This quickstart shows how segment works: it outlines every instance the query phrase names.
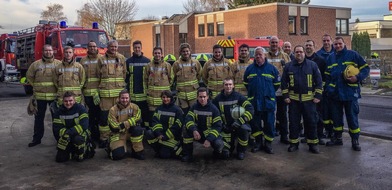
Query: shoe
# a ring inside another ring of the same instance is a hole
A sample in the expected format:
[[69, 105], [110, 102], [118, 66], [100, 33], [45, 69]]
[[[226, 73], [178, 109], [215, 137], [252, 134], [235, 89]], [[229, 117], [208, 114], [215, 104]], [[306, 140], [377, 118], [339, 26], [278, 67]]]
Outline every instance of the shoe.
[[325, 141], [323, 139], [319, 138], [319, 140], [318, 144], [321, 145], [326, 145]]
[[280, 141], [281, 143], [286, 144], [290, 144], [290, 143], [287, 137], [283, 137], [283, 139], [281, 136]]
[[223, 150], [221, 154], [221, 158], [224, 160], [228, 160], [230, 157], [230, 152], [227, 150]]
[[107, 148], [108, 146], [108, 140], [100, 140], [99, 143], [98, 147], [101, 148]]
[[307, 143], [307, 141], [306, 137], [304, 138], [303, 138], [299, 141], [302, 143]]
[[272, 142], [266, 140], [265, 142], [264, 151], [269, 154], [274, 154], [272, 147]]
[[261, 149], [261, 144], [257, 144], [257, 143], [251, 148], [251, 152], [254, 153], [261, 150], [262, 148]]
[[131, 153], [131, 157], [135, 158], [139, 160], [145, 160], [145, 158], [143, 150], [138, 152], [133, 152]]
[[191, 155], [184, 155], [181, 159], [182, 162], [192, 162], [193, 160], [193, 156]]
[[27, 145], [29, 146], [27, 147], [33, 147], [39, 144], [41, 144], [41, 141], [33, 141]]
[[343, 143], [342, 139], [339, 139], [335, 137], [333, 137], [330, 142], [329, 140], [326, 144], [326, 146], [332, 146], [343, 145]]
[[297, 143], [295, 144], [290, 144], [289, 149], [288, 147], [288, 152], [294, 152], [298, 150], [299, 148]]
[[352, 149], [355, 151], [361, 151], [361, 147], [360, 147], [358, 139], [352, 139]]
[[245, 152], [237, 152], [237, 159], [240, 160], [244, 160], [245, 154]]
[[310, 144], [309, 147], [309, 151], [315, 154], [319, 154], [320, 152], [319, 153], [319, 149], [317, 145], [318, 144]]

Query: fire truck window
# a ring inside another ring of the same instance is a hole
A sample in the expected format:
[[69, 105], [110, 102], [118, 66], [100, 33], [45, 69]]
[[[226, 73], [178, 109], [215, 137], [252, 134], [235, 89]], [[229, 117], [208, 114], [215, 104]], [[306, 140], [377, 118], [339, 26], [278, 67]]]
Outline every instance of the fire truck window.
[[230, 59], [234, 59], [234, 48], [232, 47], [228, 47], [224, 48], [224, 54], [225, 58]]
[[249, 52], [250, 58], [254, 58], [255, 47], [254, 49], [254, 47], [250, 47], [249, 50]]
[[6, 51], [10, 53], [14, 53], [15, 51], [16, 45], [16, 41], [13, 39], [9, 39], [8, 38], [7, 43]]
[[98, 43], [97, 45], [101, 48], [106, 48], [107, 46], [108, 39], [106, 35], [107, 34], [103, 32], [99, 32], [98, 35]]
[[59, 45], [59, 43], [58, 34], [56, 33], [54, 34], [53, 34], [49, 36], [51, 39], [51, 44], [53, 48], [54, 49], [58, 49]]

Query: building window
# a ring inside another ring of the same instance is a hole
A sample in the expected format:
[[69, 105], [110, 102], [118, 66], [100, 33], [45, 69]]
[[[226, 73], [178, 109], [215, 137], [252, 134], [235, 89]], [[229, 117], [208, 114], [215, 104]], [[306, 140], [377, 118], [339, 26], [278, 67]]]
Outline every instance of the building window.
[[301, 17], [300, 23], [301, 35], [307, 35], [308, 33], [308, 17]]
[[208, 36], [214, 36], [214, 24], [213, 23], [209, 23], [207, 24], [208, 32]]
[[198, 28], [199, 37], [204, 37], [205, 35], [205, 29], [204, 24], [200, 24], [199, 23]]
[[187, 43], [187, 33], [180, 33], [179, 36], [179, 40], [180, 44], [185, 43]]
[[223, 22], [221, 23], [217, 23], [217, 35], [219, 36], [223, 36], [224, 34], [224, 23]]
[[336, 34], [339, 35], [348, 35], [348, 19], [336, 19]]
[[292, 16], [290, 16], [289, 19], [289, 24], [288, 22], [289, 28], [289, 34], [296, 34], [296, 17]]
[[160, 34], [156, 34], [156, 44], [155, 42], [156, 46], [156, 47], [160, 47], [161, 45], [160, 41], [161, 42]]

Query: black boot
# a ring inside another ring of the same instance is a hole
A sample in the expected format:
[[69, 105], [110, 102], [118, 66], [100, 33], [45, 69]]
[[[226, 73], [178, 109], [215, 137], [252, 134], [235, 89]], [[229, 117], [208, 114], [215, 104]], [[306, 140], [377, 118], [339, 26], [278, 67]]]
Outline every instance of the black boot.
[[294, 152], [298, 150], [299, 148], [298, 149], [299, 143], [290, 143], [290, 145], [288, 149], [288, 152]]
[[315, 154], [319, 154], [319, 152], [320, 154], [319, 149], [317, 144], [309, 144], [309, 151]]
[[251, 152], [254, 153], [261, 150], [262, 148], [262, 144], [263, 138], [260, 134], [259, 136], [255, 137], [255, 141], [254, 145], [251, 149]]
[[358, 139], [352, 139], [352, 149], [356, 151], [361, 151], [361, 147], [360, 147]]
[[334, 133], [333, 137], [332, 137], [330, 142], [329, 140], [326, 144], [326, 146], [330, 146], [343, 145], [342, 137], [342, 133]]
[[318, 144], [321, 145], [326, 145], [325, 141], [321, 138], [323, 137], [319, 137], [318, 140], [319, 140]]
[[183, 144], [183, 154], [181, 160], [183, 162], [192, 162], [193, 160], [193, 143], [189, 143], [191, 144]]
[[272, 147], [272, 142], [267, 140], [265, 140], [265, 142], [264, 151], [269, 154], [274, 154]]
[[145, 160], [144, 151], [143, 150], [138, 152], [132, 151], [131, 156], [131, 157], [135, 158], [139, 160]]

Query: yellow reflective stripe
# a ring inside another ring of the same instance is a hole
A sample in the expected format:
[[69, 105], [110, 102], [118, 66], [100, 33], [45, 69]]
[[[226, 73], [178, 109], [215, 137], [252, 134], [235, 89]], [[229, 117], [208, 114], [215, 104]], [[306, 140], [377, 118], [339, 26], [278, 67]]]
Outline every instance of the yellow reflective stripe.
[[313, 83], [312, 80], [312, 75], [308, 74], [307, 76], [307, 80], [308, 88], [311, 88]]
[[339, 127], [334, 127], [333, 130], [336, 131], [343, 131], [343, 126], [337, 126]]
[[222, 85], [223, 82], [222, 81], [218, 81], [212, 80], [207, 82], [209, 83], [207, 84], [212, 85]]
[[217, 117], [213, 118], [213, 122], [211, 123], [215, 123], [221, 121], [221, 119], [218, 115]]
[[34, 95], [37, 100], [52, 100], [56, 99], [57, 95], [57, 93], [43, 93], [35, 92]]
[[152, 129], [154, 131], [158, 130], [159, 129], [163, 129], [162, 124], [157, 124], [153, 126]]
[[159, 139], [155, 138], [154, 139], [148, 140], [147, 139], [148, 144], [152, 144], [158, 142]]
[[344, 62], [341, 64], [346, 65], [352, 65], [356, 67], [357, 67], [357, 64], [354, 62], [346, 61], [348, 62]]
[[141, 136], [131, 137], [130, 136], [130, 141], [135, 143], [138, 142], [142, 142], [143, 138], [143, 135], [139, 135]]
[[148, 89], [151, 90], [170, 90], [170, 86], [149, 86]]
[[169, 139], [173, 139], [174, 137], [173, 133], [169, 130], [166, 131], [166, 135]]
[[356, 83], [351, 84], [353, 83], [347, 83], [349, 86], [353, 87], [357, 87], [360, 86]]
[[98, 89], [83, 89], [83, 95], [86, 96], [92, 96], [97, 93], [98, 93]]
[[307, 139], [307, 143], [310, 144], [318, 144], [319, 140], [317, 138], [313, 140], [309, 139]]
[[188, 129], [196, 124], [192, 121], [190, 121], [186, 123], [186, 128]]
[[359, 133], [360, 132], [360, 128], [356, 128], [358, 129], [349, 129], [350, 133], [355, 134], [355, 133]]
[[259, 132], [255, 132], [251, 134], [252, 137], [256, 137], [260, 135], [264, 135], [265, 134], [261, 131], [257, 131]]
[[289, 142], [295, 144], [295, 143], [299, 143], [300, 139], [299, 141], [299, 138], [295, 139], [289, 139]]
[[173, 139], [168, 139], [170, 140], [164, 141], [160, 140], [159, 143], [169, 147], [170, 147], [174, 148], [177, 144], [179, 142]]
[[272, 137], [270, 137], [264, 134], [264, 136], [265, 140], [270, 141], [272, 142], [274, 138]]
[[79, 120], [81, 120], [85, 118], [88, 118], [88, 114], [86, 113], [84, 113], [79, 116]]
[[184, 144], [188, 144], [193, 143], [193, 138], [183, 138], [183, 142]]
[[60, 136], [63, 136], [65, 134], [66, 128], [61, 128], [59, 132]]
[[250, 74], [246, 77], [249, 79], [250, 78], [252, 78], [258, 75], [256, 74]]
[[365, 64], [358, 69], [361, 70], [366, 67], [368, 67], [368, 64], [367, 63]]
[[114, 89], [108, 90], [100, 89], [99, 92], [100, 93], [100, 97], [118, 97], [119, 93], [124, 89]]
[[108, 122], [111, 127], [112, 125], [112, 128], [118, 128], [119, 127], [119, 123], [116, 123], [118, 122], [110, 118], [108, 118]]
[[197, 97], [197, 91], [193, 91], [191, 92], [179, 92], [178, 94], [178, 98], [182, 99], [191, 100], [196, 99]]
[[89, 78], [88, 77], [87, 82], [99, 82], [100, 80], [100, 78]]
[[211, 134], [215, 136], [216, 137], [220, 136], [219, 135], [218, 131], [214, 129], [210, 129], [208, 134]]
[[324, 119], [323, 124], [333, 124], [333, 121], [331, 120], [325, 120]]
[[238, 143], [242, 146], [247, 146], [248, 144], [248, 140], [244, 141], [239, 138], [237, 138]]
[[268, 74], [263, 73], [263, 74], [260, 75], [262, 76], [273, 79], [276, 77], [272, 76], [274, 75]]
[[59, 91], [63, 92], [68, 91], [79, 91], [82, 89], [79, 87], [61, 87], [60, 86]]
[[158, 106], [162, 104], [162, 102], [161, 98], [156, 98], [148, 96], [147, 99], [147, 101], [149, 105]]
[[60, 124], [62, 124], [61, 119], [55, 118], [53, 121], [53, 123]]
[[120, 140], [120, 136], [118, 132], [117, 134], [113, 134], [110, 136], [110, 140], [108, 141], [112, 142], [119, 141]]
[[33, 86], [54, 86], [54, 83], [52, 82], [37, 82], [33, 83]]
[[124, 78], [106, 78], [99, 80], [104, 83], [113, 82], [124, 82]]
[[193, 85], [198, 84], [198, 81], [196, 80], [191, 80], [193, 81], [179, 82], [177, 83], [177, 87], [181, 87]]
[[110, 130], [109, 126], [99, 126], [99, 131], [102, 132], [109, 132]]
[[78, 125], [74, 126], [74, 127], [76, 130], [78, 134], [82, 134], [83, 133], [83, 129], [82, 126]]

